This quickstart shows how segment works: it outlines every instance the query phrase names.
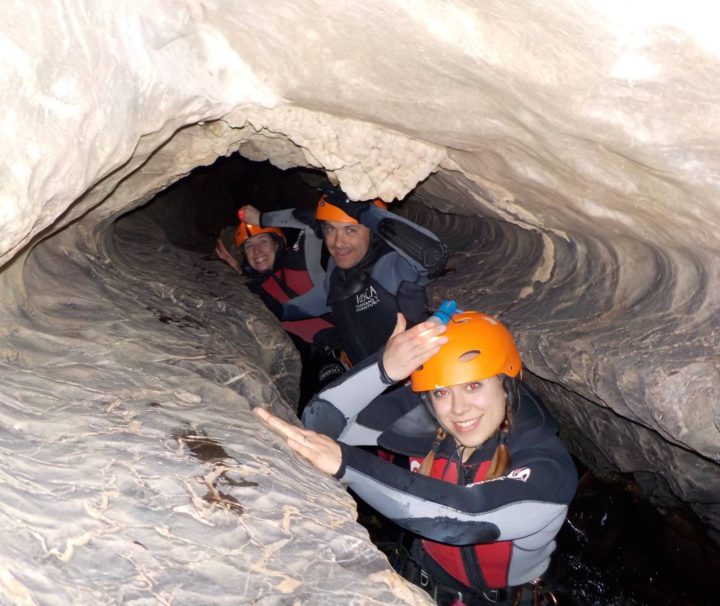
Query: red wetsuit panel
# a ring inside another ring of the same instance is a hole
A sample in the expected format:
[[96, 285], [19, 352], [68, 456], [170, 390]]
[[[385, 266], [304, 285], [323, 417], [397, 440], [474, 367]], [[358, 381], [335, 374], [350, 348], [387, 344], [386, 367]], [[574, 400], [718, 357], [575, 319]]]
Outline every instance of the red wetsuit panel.
[[285, 281], [289, 288], [300, 295], [310, 290], [313, 286], [309, 273], [305, 270], [286, 269], [284, 271]]
[[312, 283], [309, 275], [306, 270], [294, 270], [287, 269], [276, 271], [261, 284], [261, 288], [267, 292], [272, 297], [281, 303], [285, 303], [292, 298], [303, 294], [312, 288]]

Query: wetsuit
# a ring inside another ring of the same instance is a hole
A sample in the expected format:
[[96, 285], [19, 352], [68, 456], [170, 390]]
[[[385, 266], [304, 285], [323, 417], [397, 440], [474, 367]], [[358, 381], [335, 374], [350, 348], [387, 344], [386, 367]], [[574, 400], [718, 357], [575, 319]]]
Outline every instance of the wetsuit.
[[[297, 241], [288, 249], [280, 242], [273, 269], [262, 273], [256, 271], [246, 261], [242, 270], [248, 280], [247, 285], [251, 292], [259, 295], [264, 304], [281, 320], [281, 325], [286, 331], [308, 343], [318, 342], [323, 343], [336, 338], [334, 325], [329, 321], [329, 316], [290, 321], [282, 321], [283, 305], [314, 288], [313, 280], [307, 268], [308, 263], [304, 243], [305, 233], [301, 232]], [[324, 281], [324, 271], [320, 277], [316, 276], [319, 284]], [[327, 338], [323, 339], [323, 334], [327, 331]], [[319, 258], [316, 265], [320, 267]]]
[[440, 585], [479, 592], [522, 585], [545, 573], [555, 546], [554, 538], [564, 520], [577, 483], [576, 470], [568, 453], [556, 434], [556, 425], [537, 396], [523, 385], [519, 404], [513, 415], [508, 446], [512, 462], [507, 473], [495, 480], [482, 482], [497, 444], [495, 437], [490, 439], [462, 463], [454, 439], [449, 435], [441, 444], [429, 478], [397, 466], [354, 446], [375, 445], [409, 457], [411, 469], [416, 469], [430, 450], [437, 425], [418, 396], [406, 386], [384, 393], [389, 383], [377, 361], [378, 354], [356, 367], [311, 399], [303, 416], [305, 426], [337, 439], [342, 449], [342, 463], [336, 477], [376, 510], [402, 527], [422, 537], [415, 550], [420, 567]]
[[[446, 247], [432, 232], [392, 213], [371, 205], [359, 221], [372, 231], [370, 247], [364, 258], [354, 267], [347, 269], [337, 267], [333, 259], [329, 259], [326, 280], [305, 294], [285, 304], [282, 319], [287, 320], [317, 316], [331, 312], [344, 349], [352, 364], [356, 364], [382, 347], [392, 333], [399, 311], [404, 314], [410, 327], [428, 318], [426, 285], [443, 270], [447, 255]], [[293, 209], [261, 214], [262, 226], [292, 226]]]
[[325, 274], [320, 263], [320, 256], [322, 243], [310, 229], [301, 232], [296, 241], [287, 248], [280, 241], [273, 269], [260, 274], [245, 261], [243, 271], [248, 280], [247, 287], [261, 298], [263, 302], [281, 321], [281, 326], [288, 333], [301, 356], [303, 369], [301, 383], [300, 408], [319, 389], [346, 370], [336, 357], [340, 349], [338, 333], [329, 316], [287, 321], [282, 320], [283, 305], [311, 290], [315, 284], [322, 284]]

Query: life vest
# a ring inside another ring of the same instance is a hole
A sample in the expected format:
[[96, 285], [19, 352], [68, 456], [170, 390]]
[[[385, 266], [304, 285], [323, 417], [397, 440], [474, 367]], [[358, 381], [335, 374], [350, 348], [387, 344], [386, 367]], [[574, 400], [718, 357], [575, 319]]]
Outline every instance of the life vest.
[[[279, 268], [272, 273], [260, 284], [260, 288], [271, 298], [281, 304], [310, 290], [313, 286], [309, 273], [303, 269]], [[283, 329], [299, 337], [308, 343], [313, 343], [315, 335], [323, 329], [334, 328], [332, 324], [321, 318], [310, 318], [301, 320], [280, 322]]]
[[356, 364], [381, 348], [392, 333], [397, 319], [397, 299], [371, 278], [363, 290], [353, 294], [343, 300], [335, 302], [331, 307], [336, 326], [345, 350], [352, 364]]
[[[500, 541], [482, 544], [463, 546], [454, 546], [423, 539], [422, 544], [425, 552], [450, 575], [466, 586], [477, 589], [487, 588], [498, 589], [506, 587], [512, 548], [512, 541]], [[477, 468], [472, 478], [458, 477], [458, 465], [456, 461], [450, 461], [445, 457], [438, 456], [433, 462], [430, 477], [457, 484], [466, 485], [482, 481], [486, 477], [492, 461], [483, 461]], [[417, 470], [422, 462], [423, 458], [410, 457], [411, 469]], [[471, 471], [475, 466], [463, 465], [462, 470]]]

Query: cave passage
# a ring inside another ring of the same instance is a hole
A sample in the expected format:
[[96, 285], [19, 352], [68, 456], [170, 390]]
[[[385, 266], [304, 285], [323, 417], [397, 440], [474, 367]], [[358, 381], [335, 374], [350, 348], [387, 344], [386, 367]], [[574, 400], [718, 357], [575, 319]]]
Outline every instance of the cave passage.
[[[709, 572], [720, 556], [704, 535], [701, 525], [680, 510], [664, 515], [634, 494], [632, 477], [617, 477], [615, 483], [599, 480], [577, 460], [578, 467], [585, 473], [569, 516], [558, 538], [559, 548], [546, 578], [564, 604], [642, 605], [647, 604], [709, 604], [713, 596]], [[319, 185], [326, 182], [322, 173], [306, 170], [281, 171], [267, 163], [256, 163], [236, 155], [218, 160], [213, 166], [199, 168], [135, 212], [151, 216], [174, 246], [199, 254], [221, 276], [242, 281], [214, 255], [215, 241], [223, 227], [237, 224], [236, 209], [250, 203], [264, 211], [290, 207], [313, 208], [317, 201]], [[449, 243], [452, 253], [448, 272], [430, 290], [431, 304], [447, 297], [462, 301], [470, 283], [479, 285], [478, 291], [492, 287], [502, 303], [504, 289], [509, 303], [512, 279], [537, 267], [532, 257], [538, 246], [537, 237], [494, 218], [455, 217], [418, 205], [399, 204], [395, 207], [415, 221], [437, 231]], [[374, 542], [381, 545], [397, 536], [399, 529], [358, 500], [359, 521], [366, 526]], [[511, 263], [499, 270], [489, 264], [499, 248]], [[283, 391], [303, 403], [302, 384]]]

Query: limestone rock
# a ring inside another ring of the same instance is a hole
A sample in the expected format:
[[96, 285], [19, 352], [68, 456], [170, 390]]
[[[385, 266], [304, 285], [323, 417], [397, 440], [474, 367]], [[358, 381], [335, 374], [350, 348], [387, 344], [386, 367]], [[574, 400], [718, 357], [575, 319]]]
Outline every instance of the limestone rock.
[[[720, 528], [720, 461], [718, 208], [720, 63], [715, 29], [720, 9], [708, 3], [631, 4], [604, 0], [545, 2], [449, 0], [445, 2], [277, 0], [271, 3], [190, 1], [47, 3], [8, 0], [0, 17], [2, 100], [0, 180], [0, 335], [3, 507], [0, 584], [17, 603], [237, 602], [238, 594], [272, 604], [325, 597], [329, 603], [420, 603], [427, 598], [397, 581], [352, 518], [352, 504], [337, 485], [298, 462], [248, 413], [252, 405], [266, 404], [289, 417], [297, 364], [271, 317], [244, 294], [229, 294], [213, 265], [177, 251], [147, 219], [114, 219], [143, 204], [194, 168], [236, 151], [284, 168], [299, 165], [326, 169], [355, 198], [403, 198], [411, 191], [407, 213], [429, 206], [455, 215], [435, 222], [454, 243], [454, 272], [437, 284], [435, 293], [501, 316], [519, 336], [528, 373], [551, 402], [573, 451], [593, 467], [634, 472], [660, 499], [688, 501], [717, 538]], [[225, 454], [209, 464], [192, 453], [203, 442], [219, 444]]]

